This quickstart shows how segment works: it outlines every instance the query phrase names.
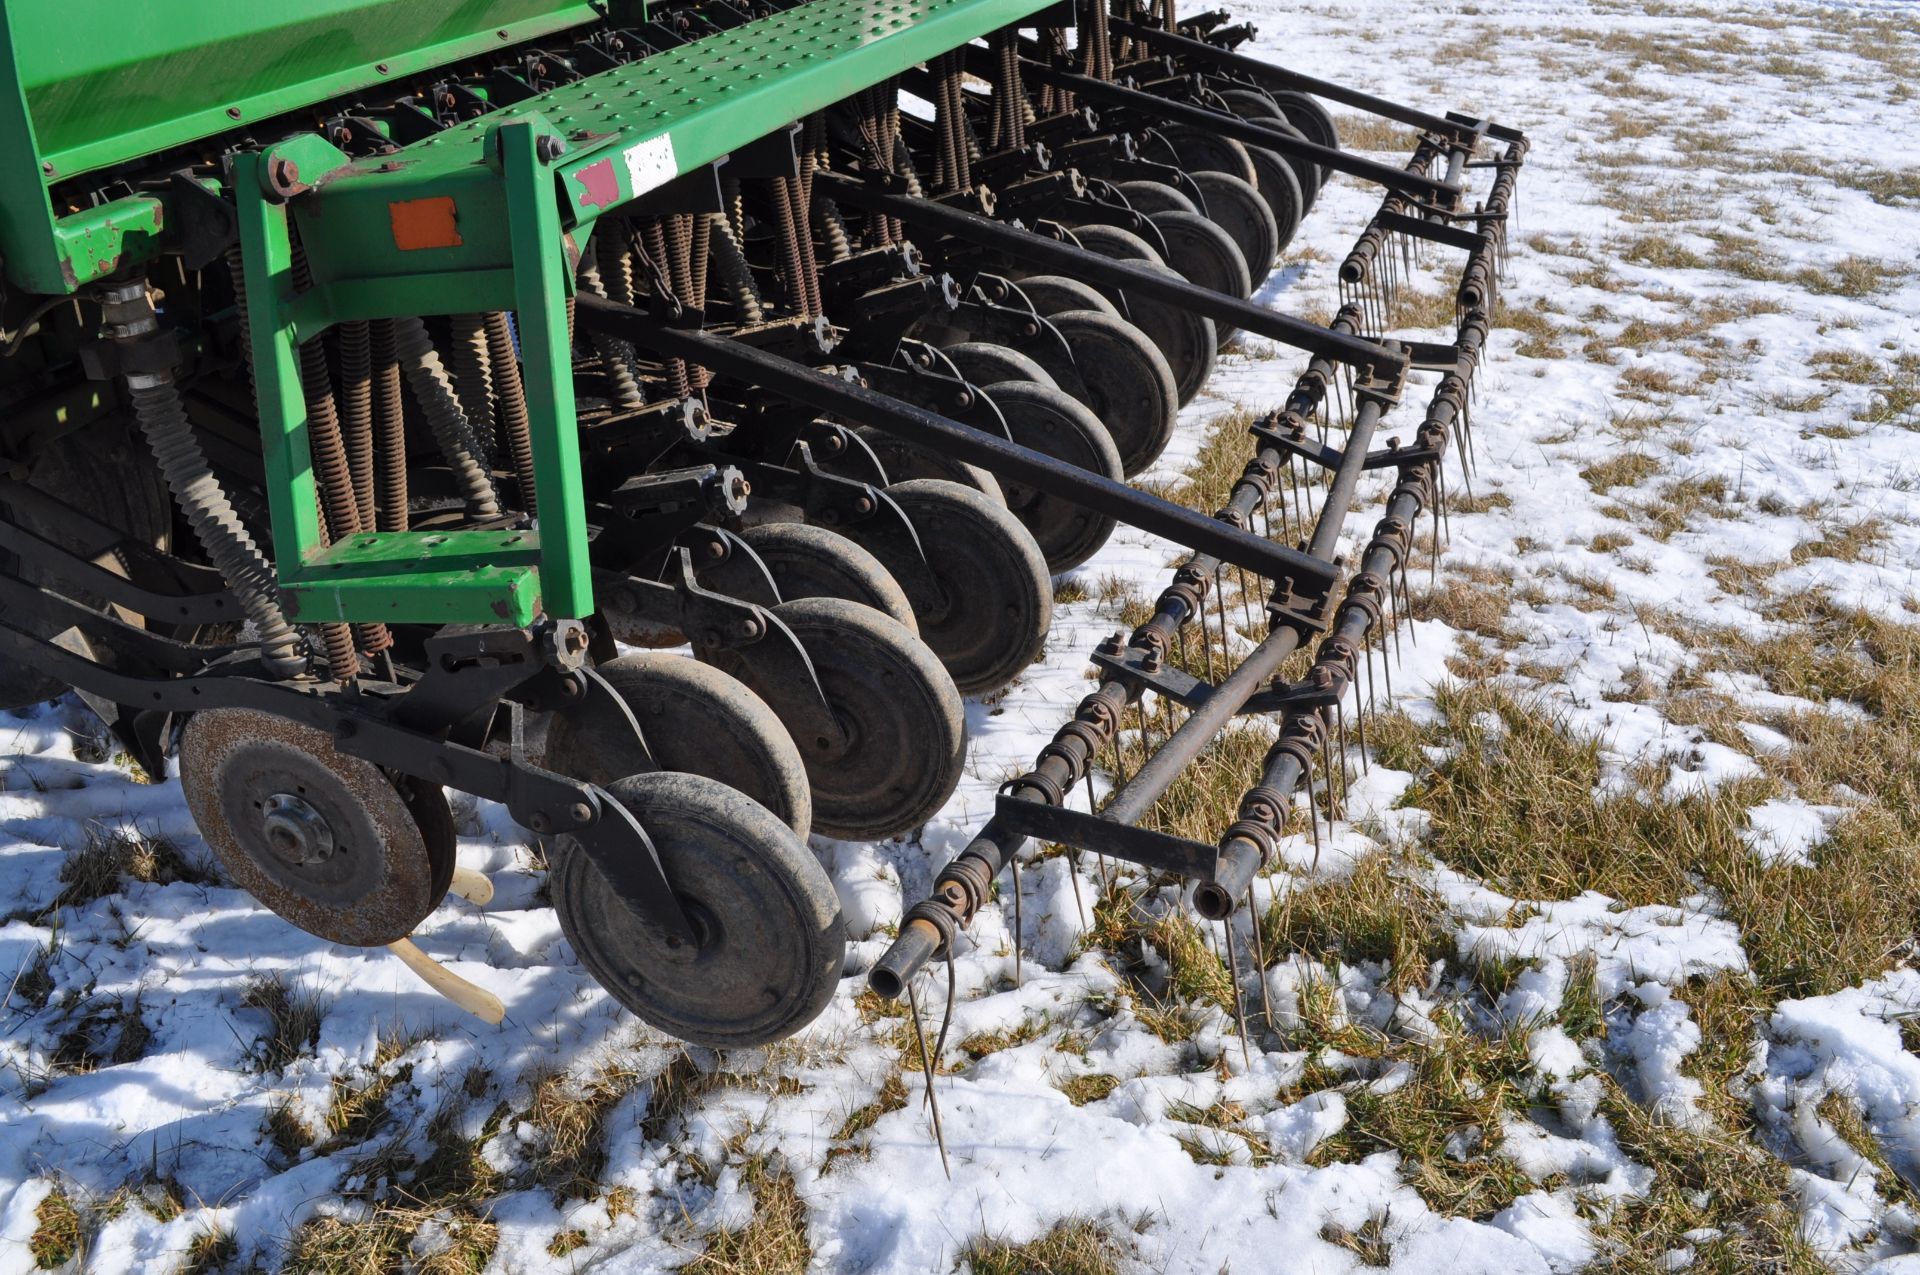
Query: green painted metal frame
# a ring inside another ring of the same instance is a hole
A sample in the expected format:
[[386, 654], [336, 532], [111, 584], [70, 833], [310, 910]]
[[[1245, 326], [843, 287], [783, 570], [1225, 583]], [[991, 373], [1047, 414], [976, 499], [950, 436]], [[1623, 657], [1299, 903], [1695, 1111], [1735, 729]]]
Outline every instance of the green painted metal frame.
[[[1050, 0], [819, 0], [573, 83], [380, 157], [354, 162], [319, 138], [305, 135], [236, 162], [235, 179], [276, 560], [283, 596], [300, 621], [527, 623], [536, 616], [583, 618], [593, 607], [566, 309], [575, 254], [599, 216], [781, 127], [938, 54], [1048, 7]], [[531, 532], [368, 533], [328, 546], [319, 526], [298, 347], [340, 321], [507, 309], [517, 312], [533, 442], [540, 526]], [[456, 233], [434, 247], [403, 245], [396, 230], [396, 206], [423, 199], [446, 200]], [[276, 205], [261, 179], [273, 158], [291, 159], [310, 189]], [[291, 226], [296, 224], [315, 286], [297, 297], [291, 288]]]
[[[491, 623], [525, 625], [541, 615], [580, 618], [594, 610], [565, 301], [572, 285], [555, 206], [545, 195], [552, 185], [551, 165], [539, 157], [536, 121], [505, 120], [498, 129], [513, 252], [510, 266], [471, 277], [453, 294], [423, 289], [416, 278], [340, 291], [320, 287], [295, 296], [288, 208], [269, 200], [262, 178], [275, 150], [236, 157], [235, 178], [265, 476], [281, 595], [290, 613], [300, 622]], [[535, 529], [364, 533], [330, 545], [320, 525], [305, 398], [299, 372], [299, 346], [339, 321], [503, 309], [517, 310], [534, 443], [539, 524]]]

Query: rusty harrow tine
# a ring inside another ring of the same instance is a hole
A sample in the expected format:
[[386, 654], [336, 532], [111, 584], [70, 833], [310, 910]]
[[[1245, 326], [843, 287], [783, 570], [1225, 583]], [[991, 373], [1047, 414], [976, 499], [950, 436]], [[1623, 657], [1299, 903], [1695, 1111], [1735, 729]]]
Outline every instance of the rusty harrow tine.
[[1253, 963], [1260, 987], [1264, 1019], [1268, 1030], [1273, 1031], [1271, 998], [1266, 975], [1265, 950], [1260, 910], [1254, 901], [1252, 884], [1250, 880], [1245, 893], [1246, 904], [1251, 921], [1255, 958]]
[[915, 989], [910, 985], [907, 989], [913, 1026], [924, 1075], [926, 1104], [930, 1111], [933, 1129], [940, 1152], [944, 1175], [951, 1181], [951, 1172], [935, 1088], [935, 1074], [934, 1063], [930, 1057]]
[[1009, 858], [1014, 906], [1013, 972], [1015, 991], [1023, 986], [1023, 976], [1021, 955], [1023, 944], [1023, 904], [1020, 860], [1017, 853]]
[[[1456, 343], [1454, 368], [1444, 373], [1420, 429], [1418, 449], [1431, 458], [1405, 467], [1336, 615], [1331, 634], [1321, 642], [1309, 682], [1330, 687], [1334, 704], [1342, 701], [1356, 673], [1352, 655], [1378, 622], [1377, 594], [1397, 568], [1404, 584], [1405, 561], [1422, 508], [1434, 500], [1433, 472], [1442, 462], [1455, 415], [1461, 410], [1490, 325], [1485, 309], [1473, 309], [1462, 319]], [[1260, 783], [1243, 798], [1240, 817], [1220, 841], [1214, 886], [1229, 899], [1273, 856], [1281, 827], [1274, 815], [1285, 795], [1305, 783], [1311, 796], [1313, 759], [1325, 751], [1324, 718], [1315, 713], [1288, 714], [1280, 739], [1269, 752]], [[1201, 906], [1202, 892], [1196, 890], [1196, 906]], [[1482, 242], [1491, 251], [1490, 235]]]
[[1233, 937], [1231, 918], [1224, 918], [1220, 923], [1234, 1006], [1235, 1019], [1243, 1056], [1243, 1066], [1246, 1070], [1251, 1071], [1250, 1053], [1239, 967]]

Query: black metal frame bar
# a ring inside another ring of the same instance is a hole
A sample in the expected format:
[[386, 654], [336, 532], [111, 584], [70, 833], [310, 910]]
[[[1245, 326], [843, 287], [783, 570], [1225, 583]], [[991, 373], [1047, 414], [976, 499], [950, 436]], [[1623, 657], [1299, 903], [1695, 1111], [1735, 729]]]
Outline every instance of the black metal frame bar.
[[896, 218], [902, 222], [986, 248], [1023, 262], [1188, 310], [1324, 358], [1369, 371], [1382, 378], [1395, 379], [1405, 368], [1406, 357], [1373, 341], [1330, 329], [1195, 285], [1174, 273], [1159, 273], [1134, 262], [1121, 261], [980, 214], [932, 200], [917, 199], [881, 186], [877, 178], [865, 179], [823, 170], [814, 176], [814, 189], [845, 205]]
[[763, 388], [819, 411], [869, 424], [1063, 499], [1260, 574], [1308, 606], [1325, 597], [1338, 575], [1327, 562], [995, 436], [766, 351], [695, 328], [678, 327], [632, 307], [583, 293], [577, 303], [577, 322]]

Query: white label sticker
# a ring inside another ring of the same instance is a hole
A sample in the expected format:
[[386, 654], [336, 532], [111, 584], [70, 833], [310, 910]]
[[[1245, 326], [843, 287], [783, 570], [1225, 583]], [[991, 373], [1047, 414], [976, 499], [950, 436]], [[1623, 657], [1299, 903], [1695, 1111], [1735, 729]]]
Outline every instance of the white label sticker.
[[665, 183], [677, 175], [674, 150], [670, 135], [662, 134], [629, 147], [624, 153], [624, 157], [632, 195], [637, 197]]

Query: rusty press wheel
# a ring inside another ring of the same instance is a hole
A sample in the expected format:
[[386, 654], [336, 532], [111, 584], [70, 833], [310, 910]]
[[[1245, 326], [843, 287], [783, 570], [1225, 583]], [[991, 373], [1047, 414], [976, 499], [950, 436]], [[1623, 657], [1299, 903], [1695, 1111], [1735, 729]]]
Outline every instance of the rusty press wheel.
[[[1128, 304], [1127, 319], [1146, 334], [1163, 356], [1174, 379], [1176, 394], [1180, 407], [1192, 401], [1214, 369], [1219, 340], [1213, 320], [1190, 310], [1138, 298]], [[1177, 274], [1145, 241], [1127, 231], [1113, 227], [1092, 225], [1077, 228], [1073, 233], [1084, 248], [1115, 260], [1132, 261], [1164, 272]], [[1113, 295], [1126, 299], [1117, 289]]]
[[1005, 497], [998, 480], [988, 471], [871, 426], [860, 426], [856, 431], [881, 464], [889, 481], [895, 483], [916, 479], [935, 479], [954, 483], [977, 492], [994, 503], [1005, 507]]
[[845, 932], [835, 887], [803, 842], [776, 816], [730, 787], [701, 776], [661, 771], [619, 779], [607, 791], [637, 818], [652, 842], [668, 880], [700, 939], [696, 945], [676, 944], [637, 920], [578, 846], [565, 837], [554, 840], [550, 889], [563, 932], [587, 971], [620, 1003], [646, 1022], [683, 1040], [714, 1048], [760, 1046], [790, 1035], [819, 1015], [836, 989], [845, 954]]
[[431, 791], [413, 788], [405, 797], [373, 763], [337, 752], [327, 733], [252, 709], [214, 709], [195, 714], [188, 722], [180, 747], [182, 789], [199, 829], [228, 875], [272, 911], [298, 928], [334, 943], [378, 947], [406, 937], [444, 898], [454, 867], [452, 839]]

